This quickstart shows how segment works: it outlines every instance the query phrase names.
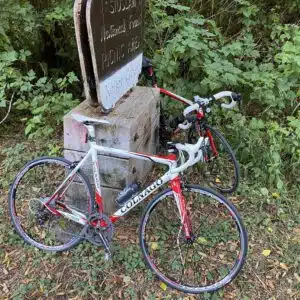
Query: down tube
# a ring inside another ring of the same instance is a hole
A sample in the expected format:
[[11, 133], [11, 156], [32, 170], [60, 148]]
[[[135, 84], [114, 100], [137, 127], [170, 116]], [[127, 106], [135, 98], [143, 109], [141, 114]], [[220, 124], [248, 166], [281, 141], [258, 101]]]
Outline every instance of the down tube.
[[164, 175], [159, 179], [153, 183], [139, 194], [138, 195], [133, 197], [129, 200], [116, 212], [111, 216], [111, 221], [115, 221], [119, 218], [125, 215], [132, 209], [152, 194], [156, 191], [162, 186], [166, 183], [171, 180], [171, 174], [168, 173]]

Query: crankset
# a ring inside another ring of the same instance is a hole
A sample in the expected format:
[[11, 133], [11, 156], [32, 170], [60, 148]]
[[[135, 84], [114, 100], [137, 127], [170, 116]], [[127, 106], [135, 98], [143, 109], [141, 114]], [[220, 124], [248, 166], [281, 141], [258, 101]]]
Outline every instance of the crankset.
[[111, 221], [106, 215], [102, 214], [101, 215], [97, 213], [98, 214], [94, 214], [89, 217], [88, 223], [85, 227], [83, 232], [84, 238], [93, 244], [99, 246], [104, 246], [107, 250], [107, 246], [108, 248], [111, 241], [113, 236], [114, 227]]

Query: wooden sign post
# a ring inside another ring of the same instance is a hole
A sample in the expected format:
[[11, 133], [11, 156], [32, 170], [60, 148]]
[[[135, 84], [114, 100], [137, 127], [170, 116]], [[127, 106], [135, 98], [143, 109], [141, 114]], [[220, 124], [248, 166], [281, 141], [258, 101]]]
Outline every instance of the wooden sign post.
[[86, 14], [87, 0], [75, 0], [74, 5], [74, 21], [76, 38], [80, 64], [81, 69], [82, 81], [83, 84], [85, 97], [89, 104], [94, 107], [99, 106], [99, 102], [98, 102], [95, 84], [95, 79], [93, 69], [92, 59], [89, 45], [87, 28], [86, 19]]
[[86, 16], [89, 42], [93, 65], [97, 95], [99, 103], [103, 110], [110, 110], [122, 96], [137, 84], [139, 75], [142, 67], [142, 52], [143, 30], [144, 6], [144, 0], [88, 0], [86, 10], [87, 14]]

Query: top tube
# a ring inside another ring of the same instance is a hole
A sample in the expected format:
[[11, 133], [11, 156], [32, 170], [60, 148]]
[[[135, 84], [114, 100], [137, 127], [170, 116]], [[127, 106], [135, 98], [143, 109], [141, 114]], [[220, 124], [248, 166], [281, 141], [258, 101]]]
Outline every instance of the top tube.
[[190, 105], [194, 104], [194, 102], [183, 97], [169, 91], [165, 89], [161, 88], [159, 88], [161, 94], [166, 95], [186, 105]]

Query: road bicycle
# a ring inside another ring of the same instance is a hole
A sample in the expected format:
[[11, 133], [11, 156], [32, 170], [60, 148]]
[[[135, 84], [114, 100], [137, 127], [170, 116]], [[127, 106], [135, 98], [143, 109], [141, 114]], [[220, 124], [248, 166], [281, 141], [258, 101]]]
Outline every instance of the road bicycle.
[[148, 80], [150, 80], [153, 87], [158, 88], [161, 94], [169, 97], [187, 106], [198, 104], [199, 106], [193, 117], [191, 117], [185, 126], [179, 125], [183, 121], [182, 114], [173, 118], [168, 125], [164, 116], [161, 117], [161, 136], [163, 140], [169, 140], [172, 136], [176, 136], [181, 130], [187, 130], [188, 143], [194, 143], [198, 136], [208, 137], [209, 141], [209, 145], [206, 149], [205, 164], [198, 165], [193, 170], [192, 177], [188, 176], [189, 181], [193, 180], [195, 171], [197, 169], [198, 177], [193, 181], [199, 182], [203, 178], [212, 187], [223, 193], [232, 193], [237, 189], [240, 177], [240, 169], [234, 152], [224, 136], [215, 128], [207, 123], [206, 114], [210, 113], [212, 105], [220, 103], [215, 100], [225, 97], [230, 97], [232, 101], [228, 104], [223, 103], [219, 105], [226, 109], [232, 109], [235, 105], [241, 101], [241, 94], [230, 92], [222, 92], [207, 98], [202, 98], [196, 95], [193, 101], [187, 99], [163, 88], [158, 87], [153, 65], [149, 58], [143, 57], [143, 67], [142, 72]]
[[[141, 250], [149, 268], [164, 282], [171, 287], [187, 293], [213, 292], [231, 282], [237, 275], [245, 262], [247, 251], [247, 234], [241, 218], [235, 206], [223, 196], [212, 190], [183, 182], [181, 176], [187, 169], [203, 159], [204, 150], [208, 143], [208, 138], [200, 137], [195, 144], [169, 143], [169, 154], [164, 156], [136, 153], [97, 145], [95, 139], [95, 126], [106, 126], [107, 120], [96, 120], [73, 114], [74, 119], [84, 124], [87, 129], [90, 149], [86, 155], [80, 162], [72, 163], [62, 158], [42, 157], [27, 163], [15, 178], [9, 193], [9, 210], [12, 222], [17, 233], [28, 243], [42, 250], [53, 252], [68, 250], [84, 240], [104, 247], [107, 260], [111, 255], [111, 244], [115, 223], [126, 215], [135, 207], [168, 183], [169, 187], [156, 195], [147, 205], [140, 222], [139, 237]], [[109, 217], [104, 213], [97, 153], [124, 158], [139, 159], [163, 165], [168, 168], [167, 172], [140, 192], [136, 189], [129, 194], [125, 191], [121, 195], [118, 210]], [[82, 166], [92, 157], [95, 193], [87, 177], [82, 171]], [[196, 107], [192, 105], [185, 112], [186, 117]]]

